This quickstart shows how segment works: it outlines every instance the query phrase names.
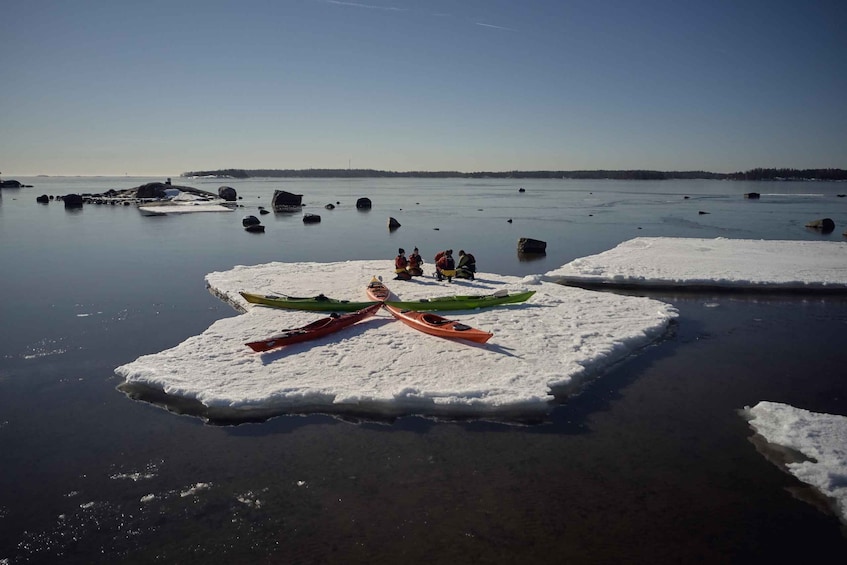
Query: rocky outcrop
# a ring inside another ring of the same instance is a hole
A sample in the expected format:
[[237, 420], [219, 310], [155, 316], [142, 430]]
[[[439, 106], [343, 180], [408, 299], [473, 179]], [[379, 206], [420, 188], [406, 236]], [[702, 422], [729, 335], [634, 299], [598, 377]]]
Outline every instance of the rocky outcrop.
[[530, 238], [520, 238], [518, 242], [518, 246], [517, 248], [519, 253], [534, 254], [541, 254], [546, 253], [546, 249], [547, 243], [543, 241]]
[[275, 190], [272, 201], [272, 204], [274, 211], [291, 211], [299, 209], [302, 204], [302, 194], [295, 194], [285, 191], [279, 190]]
[[165, 190], [173, 187], [169, 184], [158, 182], [154, 182], [141, 185], [136, 189], [136, 198], [143, 199], [151, 199], [164, 198], [166, 195]]
[[242, 225], [245, 227], [256, 225], [260, 224], [260, 220], [255, 216], [251, 215], [249, 215], [242, 219]]
[[402, 226], [401, 225], [395, 218], [389, 216], [388, 225], [389, 230], [393, 230], [398, 228]]
[[67, 194], [63, 198], [64, 205], [66, 209], [71, 208], [81, 208], [83, 205], [83, 197], [78, 194]]
[[312, 223], [320, 223], [321, 219], [320, 215], [306, 213], [308, 214], [304, 214], [303, 219], [303, 223], [311, 224]]
[[48, 195], [44, 194], [42, 195], [37, 197], [36, 200], [39, 203], [45, 203], [43, 204], [49, 203], [49, 199]]
[[372, 205], [372, 200], [366, 197], [362, 197], [357, 200], [356, 205], [356, 209], [371, 209]]
[[218, 190], [218, 196], [222, 199], [226, 201], [237, 201], [237, 193], [235, 189], [231, 187], [227, 186], [221, 186]]

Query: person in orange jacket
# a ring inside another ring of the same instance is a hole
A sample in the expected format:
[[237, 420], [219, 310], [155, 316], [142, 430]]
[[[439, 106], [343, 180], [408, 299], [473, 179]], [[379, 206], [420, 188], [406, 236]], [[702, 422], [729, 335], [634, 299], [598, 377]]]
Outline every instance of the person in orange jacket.
[[456, 275], [455, 265], [455, 261], [452, 256], [452, 250], [448, 249], [436, 255], [436, 279], [440, 281], [447, 277], [448, 282], [452, 282], [452, 278]]
[[407, 280], [411, 279], [411, 275], [407, 271], [408, 264], [408, 260], [405, 256], [405, 252], [403, 248], [398, 248], [398, 254], [395, 259], [395, 274], [396, 272], [395, 280]]
[[423, 260], [419, 253], [418, 247], [415, 247], [412, 253], [408, 258], [408, 264], [407, 269], [408, 273], [412, 276], [419, 276], [423, 275], [422, 264], [423, 264]]

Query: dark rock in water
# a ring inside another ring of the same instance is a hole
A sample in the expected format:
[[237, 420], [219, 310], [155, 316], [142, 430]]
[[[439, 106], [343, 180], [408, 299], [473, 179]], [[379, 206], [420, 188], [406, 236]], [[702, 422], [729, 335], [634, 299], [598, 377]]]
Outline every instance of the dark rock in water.
[[831, 233], [835, 228], [835, 224], [833, 220], [829, 218], [824, 218], [816, 220], [807, 223], [805, 227], [814, 229], [819, 231], [823, 233]]
[[258, 212], [262, 215], [268, 214], [271, 212], [263, 208]]
[[518, 192], [523, 193], [525, 192], [525, 189], [522, 187], [520, 187]]
[[543, 241], [529, 238], [520, 238], [518, 242], [518, 253], [546, 253], [546, 249], [547, 243]]
[[321, 217], [319, 215], [306, 213], [308, 214], [304, 214], [303, 218], [303, 222], [306, 223], [318, 223], [321, 221]]
[[402, 226], [401, 225], [395, 218], [391, 217], [389, 217], [388, 223], [388, 227], [391, 231], [398, 228]]
[[245, 226], [245, 231], [252, 233], [264, 233], [266, 227], [260, 224], [253, 224], [251, 225]]
[[83, 197], [78, 194], [68, 194], [63, 197], [65, 208], [81, 208], [83, 205]]
[[0, 188], [20, 188], [28, 186], [24, 185], [16, 180], [7, 180], [5, 181], [0, 181]]
[[511, 218], [506, 221], [509, 223], [513, 223], [513, 221]]
[[49, 197], [46, 195], [41, 195], [36, 198], [36, 201], [39, 203], [49, 203]]
[[709, 212], [703, 211], [698, 211], [699, 216], [700, 215], [703, 215], [710, 214]]
[[256, 217], [252, 215], [250, 215], [243, 218], [242, 223], [243, 226], [246, 227], [260, 224], [260, 220]]
[[272, 201], [272, 204], [274, 211], [283, 211], [281, 212], [295, 211], [301, 208], [302, 204], [302, 194], [296, 194], [280, 190], [275, 190]]
[[324, 208], [328, 210], [333, 210], [335, 207], [335, 205], [331, 203], [329, 203], [325, 205]]
[[745, 193], [744, 196], [745, 199], [759, 199], [760, 197], [760, 193], [755, 192], [751, 192], [749, 193]]
[[372, 203], [370, 199], [366, 197], [362, 197], [357, 200], [356, 204], [356, 208], [359, 209], [369, 209], [372, 207]]
[[136, 197], [140, 199], [152, 199], [165, 197], [165, 190], [172, 187], [170, 185], [159, 182], [155, 182], [141, 185], [137, 188]]
[[225, 186], [221, 186], [218, 190], [218, 196], [222, 199], [226, 201], [237, 201], [237, 193], [235, 189], [231, 187]]

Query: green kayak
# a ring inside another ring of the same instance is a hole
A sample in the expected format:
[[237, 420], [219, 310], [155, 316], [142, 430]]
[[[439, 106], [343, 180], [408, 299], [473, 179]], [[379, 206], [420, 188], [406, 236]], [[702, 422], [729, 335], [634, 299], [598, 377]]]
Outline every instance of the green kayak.
[[377, 303], [377, 301], [355, 302], [330, 298], [322, 295], [311, 297], [294, 297], [283, 295], [269, 295], [240, 292], [241, 296], [250, 303], [273, 307], [277, 308], [327, 312], [352, 312], [357, 311]]
[[441, 297], [408, 301], [386, 301], [387, 305], [407, 310], [422, 311], [465, 310], [490, 307], [496, 305], [525, 302], [537, 291], [529, 291], [514, 293], [510, 293], [506, 291], [498, 291], [487, 295], [464, 295]]

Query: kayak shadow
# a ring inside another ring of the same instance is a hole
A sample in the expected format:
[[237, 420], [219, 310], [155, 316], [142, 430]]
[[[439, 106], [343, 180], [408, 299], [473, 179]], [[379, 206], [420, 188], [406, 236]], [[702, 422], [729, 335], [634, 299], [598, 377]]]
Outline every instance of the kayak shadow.
[[371, 317], [332, 334], [315, 339], [286, 346], [276, 349], [261, 353], [261, 360], [263, 365], [267, 365], [286, 357], [290, 355], [294, 355], [305, 352], [315, 347], [328, 345], [338, 341], [339, 339], [355, 337], [361, 335], [369, 329], [379, 324], [383, 325], [395, 321], [390, 318], [381, 318]]
[[[522, 357], [514, 353], [515, 349], [506, 347], [502, 345], [489, 343], [483, 344], [470, 344], [472, 345], [476, 345], [489, 351], [509, 357], [520, 358]], [[496, 334], [493, 338], [496, 339]]]

